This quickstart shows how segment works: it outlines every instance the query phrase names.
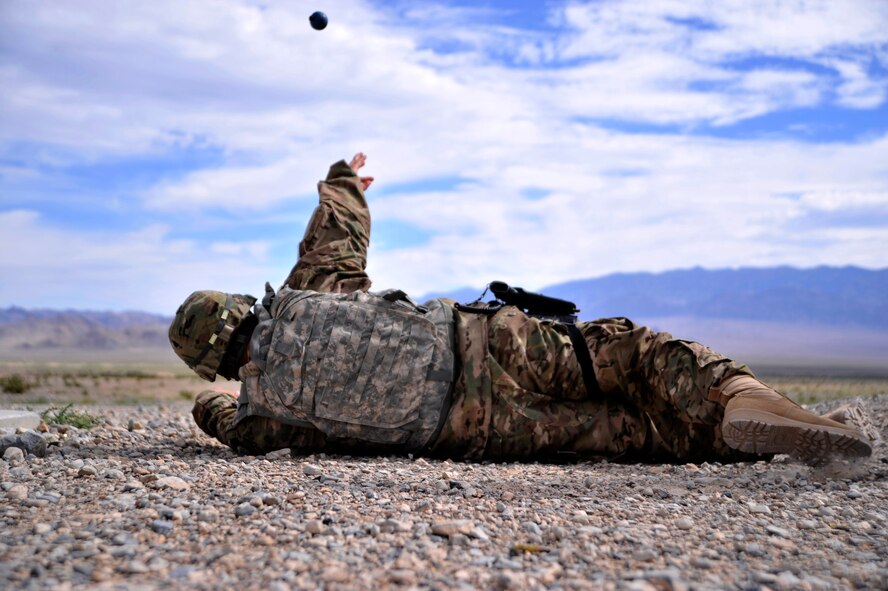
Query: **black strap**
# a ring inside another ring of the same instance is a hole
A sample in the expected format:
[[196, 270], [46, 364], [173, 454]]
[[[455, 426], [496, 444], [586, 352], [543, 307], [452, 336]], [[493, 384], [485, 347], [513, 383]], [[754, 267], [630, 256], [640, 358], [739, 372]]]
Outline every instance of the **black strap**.
[[504, 306], [498, 302], [492, 302], [489, 304], [482, 304], [478, 306], [473, 306], [465, 304], [456, 303], [455, 307], [458, 311], [473, 314], [492, 315], [499, 311]]
[[600, 398], [602, 394], [594, 372], [594, 368], [588, 346], [584, 338], [576, 324], [571, 323], [566, 325], [570, 339], [572, 343], [577, 360], [581, 370], [587, 394], [591, 398]]

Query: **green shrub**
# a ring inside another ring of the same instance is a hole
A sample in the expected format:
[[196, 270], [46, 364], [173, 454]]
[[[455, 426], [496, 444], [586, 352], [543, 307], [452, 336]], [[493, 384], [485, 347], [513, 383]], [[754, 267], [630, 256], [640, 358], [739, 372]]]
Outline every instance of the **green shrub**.
[[18, 374], [14, 374], [0, 378], [0, 385], [2, 385], [2, 389], [4, 393], [21, 394], [32, 388], [32, 384], [27, 382]]
[[193, 391], [187, 390], [180, 390], [179, 393], [179, 397], [183, 399], [184, 400], [190, 401], [194, 399], [195, 395]]
[[84, 411], [73, 409], [73, 404], [68, 404], [63, 407], [51, 407], [41, 413], [41, 418], [48, 424], [70, 425], [82, 429], [89, 429], [103, 423], [103, 418]]

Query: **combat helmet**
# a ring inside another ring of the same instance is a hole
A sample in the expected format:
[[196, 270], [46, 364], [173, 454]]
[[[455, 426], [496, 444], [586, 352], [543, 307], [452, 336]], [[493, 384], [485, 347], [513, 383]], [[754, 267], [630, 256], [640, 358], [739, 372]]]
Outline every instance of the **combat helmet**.
[[256, 299], [250, 295], [232, 294], [216, 291], [198, 291], [191, 294], [178, 309], [169, 329], [169, 339], [174, 352], [193, 370], [202, 378], [209, 381], [214, 381], [232, 336], [236, 329], [248, 314]]

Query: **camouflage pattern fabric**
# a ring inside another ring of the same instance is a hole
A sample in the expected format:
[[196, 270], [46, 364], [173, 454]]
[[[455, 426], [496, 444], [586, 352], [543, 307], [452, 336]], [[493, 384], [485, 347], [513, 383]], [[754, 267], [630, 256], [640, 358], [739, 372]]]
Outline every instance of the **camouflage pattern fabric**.
[[565, 327], [529, 317], [511, 306], [489, 317], [459, 313], [458, 333], [478, 337], [486, 332], [485, 346], [461, 347], [464, 368], [447, 423], [431, 453], [480, 460], [556, 459], [579, 457], [604, 457], [612, 459], [689, 461], [750, 459], [749, 455], [730, 450], [724, 443], [719, 429], [724, 408], [706, 399], [711, 386], [729, 375], [750, 374], [749, 370], [699, 344], [675, 339], [669, 333], [657, 333], [621, 317], [579, 324], [589, 346], [602, 396], [589, 397]]
[[324, 449], [326, 444], [324, 436], [319, 431], [292, 426], [270, 418], [255, 416], [248, 417], [232, 427], [237, 405], [236, 397], [224, 392], [209, 390], [200, 393], [196, 398], [192, 413], [195, 421], [204, 433], [217, 439], [234, 450], [242, 453], [261, 454], [280, 449], [287, 448], [312, 452]]
[[[192, 369], [202, 378], [212, 382], [225, 354], [230, 335], [248, 313], [256, 300], [250, 295], [231, 294], [231, 307], [226, 318], [222, 318], [229, 295], [222, 292], [206, 290], [192, 293], [178, 309], [170, 326], [168, 336], [174, 352]], [[212, 345], [208, 346], [214, 334], [216, 338]]]
[[236, 422], [253, 415], [272, 417], [287, 423], [317, 428], [331, 440], [354, 439], [393, 446], [391, 451], [417, 452], [431, 441], [447, 408], [453, 375], [452, 307], [435, 301], [426, 308], [418, 307], [403, 298], [403, 292], [334, 294], [295, 290], [285, 287], [278, 291], [269, 319], [261, 321], [253, 333], [250, 347], [251, 359], [239, 372], [243, 385]]
[[365, 271], [370, 234], [370, 215], [366, 200], [357, 175], [343, 159], [331, 166], [325, 181], [318, 183], [320, 201], [309, 222], [299, 248], [299, 259], [284, 283], [292, 289], [334, 293], [349, 293], [355, 291], [367, 291], [372, 284]]

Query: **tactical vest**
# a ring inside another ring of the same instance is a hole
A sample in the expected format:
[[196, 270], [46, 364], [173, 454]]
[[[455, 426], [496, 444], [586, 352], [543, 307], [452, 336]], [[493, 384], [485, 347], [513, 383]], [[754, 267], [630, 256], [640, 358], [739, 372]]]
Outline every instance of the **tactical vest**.
[[421, 450], [436, 437], [448, 412], [454, 375], [454, 323], [452, 307], [436, 299], [424, 306], [416, 305], [402, 292], [331, 294], [281, 288], [273, 302], [270, 315], [258, 304], [256, 310], [261, 319], [251, 338], [251, 362], [241, 369], [242, 386], [235, 423], [250, 415], [264, 416], [295, 425], [319, 429], [331, 442], [379, 444], [407, 452]]

